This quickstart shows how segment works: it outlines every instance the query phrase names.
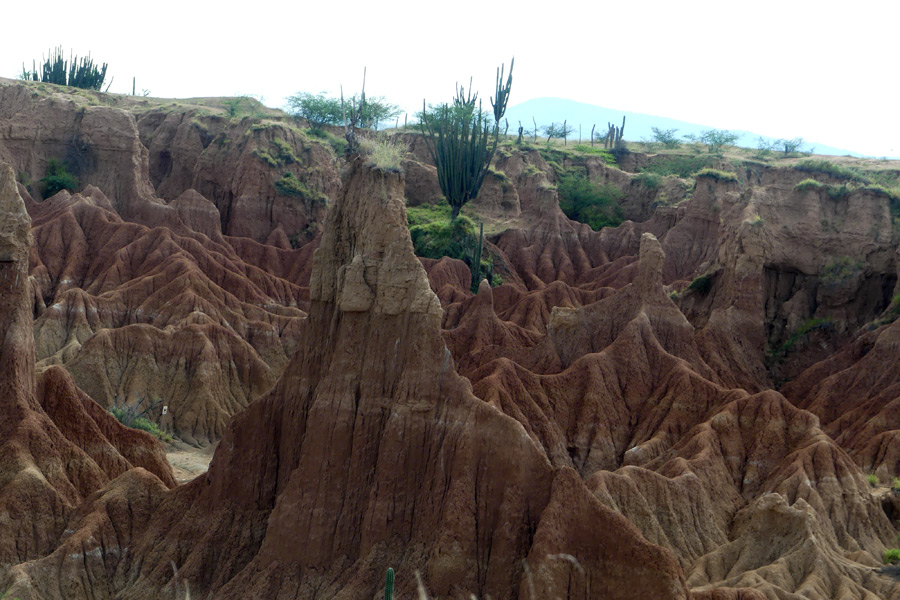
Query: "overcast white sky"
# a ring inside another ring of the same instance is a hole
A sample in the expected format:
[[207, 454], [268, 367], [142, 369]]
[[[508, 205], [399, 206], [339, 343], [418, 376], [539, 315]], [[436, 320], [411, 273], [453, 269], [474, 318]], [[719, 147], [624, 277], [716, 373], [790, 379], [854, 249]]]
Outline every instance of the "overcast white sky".
[[282, 1], [229, 3], [186, 0], [143, 3], [45, 0], [37, 4], [9, 0], [2, 9], [4, 25], [0, 38], [0, 76], [14, 77], [55, 45], [109, 63], [109, 74], [115, 78], [110, 92], [131, 93], [132, 77], [137, 76], [137, 90], [148, 89], [158, 98], [250, 94], [263, 97], [267, 105], [281, 107], [285, 97], [299, 91], [338, 93], [341, 83], [350, 94], [360, 86], [363, 67], [368, 69], [366, 93], [385, 96], [411, 113], [421, 107], [423, 98], [435, 103], [451, 99], [456, 81], [467, 82], [471, 75], [485, 100], [491, 94], [497, 65], [516, 57], [510, 106], [535, 97], [560, 97], [610, 108], [666, 116], [719, 128], [748, 130], [775, 137], [795, 137], [875, 156], [900, 156], [898, 46], [899, 0], [710, 2], [558, 0], [543, 3], [452, 0], [441, 2]]

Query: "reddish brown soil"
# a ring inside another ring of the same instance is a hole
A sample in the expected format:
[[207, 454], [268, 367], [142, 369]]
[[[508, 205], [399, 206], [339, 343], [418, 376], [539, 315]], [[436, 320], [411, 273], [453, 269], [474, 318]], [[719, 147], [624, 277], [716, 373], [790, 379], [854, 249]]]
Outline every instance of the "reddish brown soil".
[[[33, 170], [73, 130], [92, 148], [103, 130], [109, 138], [83, 188], [35, 201], [5, 165], [0, 177], [0, 592], [25, 599], [182, 597], [186, 580], [197, 597], [372, 598], [380, 592], [386, 567], [395, 568], [399, 593], [411, 595], [418, 572], [434, 597], [687, 598], [701, 599], [900, 598], [900, 584], [879, 568], [884, 549], [896, 545], [900, 498], [886, 486], [900, 473], [900, 430], [893, 295], [898, 268], [889, 200], [876, 190], [857, 189], [838, 201], [822, 191], [793, 189], [809, 173], [747, 164], [735, 182], [700, 176], [688, 201], [654, 209], [658, 196], [634, 188], [624, 208], [635, 219], [597, 233], [560, 212], [550, 167], [538, 151], [510, 152], [470, 209], [490, 224], [486, 251], [507, 283], [472, 294], [469, 268], [462, 261], [416, 259], [406, 225], [405, 204], [434, 201], [433, 171], [414, 136], [405, 177], [352, 161], [342, 181], [331, 155], [286, 125], [235, 123], [179, 110], [132, 113], [100, 105], [77, 123], [75, 100], [54, 95], [29, 99], [20, 85], [2, 91], [0, 160]], [[305, 157], [291, 168], [330, 196], [329, 205], [295, 210], [270, 193], [273, 176], [252, 150], [276, 146], [276, 136]], [[123, 427], [104, 410], [115, 403], [149, 408], [146, 415], [179, 438], [168, 450], [151, 436]], [[632, 189], [631, 174], [590, 158], [583, 166], [593, 178]], [[877, 490], [863, 476], [870, 471], [882, 480]], [[241, 144], [216, 143], [246, 132]]]

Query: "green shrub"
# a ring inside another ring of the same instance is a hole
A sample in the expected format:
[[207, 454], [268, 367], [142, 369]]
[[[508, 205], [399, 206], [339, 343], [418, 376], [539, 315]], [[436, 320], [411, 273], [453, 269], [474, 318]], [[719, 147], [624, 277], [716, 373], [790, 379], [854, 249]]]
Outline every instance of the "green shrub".
[[879, 483], [879, 477], [873, 473], [865, 474], [865, 478], [868, 484], [872, 487], [877, 487]]
[[581, 171], [570, 171], [559, 178], [557, 185], [560, 209], [570, 218], [587, 224], [596, 231], [608, 226], [614, 227], [620, 225], [623, 220], [622, 210], [619, 202], [626, 194], [616, 186], [608, 184], [599, 185], [593, 182]]
[[885, 564], [892, 564], [896, 562], [900, 561], [900, 548], [892, 548], [890, 549], [885, 549], [883, 555], [883, 559]]
[[172, 436], [162, 430], [154, 423], [142, 416], [135, 407], [119, 405], [114, 405], [109, 411], [118, 421], [127, 427], [144, 431], [163, 441], [168, 442], [172, 441]]
[[17, 176], [17, 181], [23, 185], [27, 189], [29, 193], [33, 194], [32, 181], [29, 174], [23, 171], [20, 171]]
[[284, 165], [288, 165], [300, 162], [293, 152], [293, 148], [285, 140], [275, 137], [271, 143], [277, 150], [277, 155], [278, 157]]
[[646, 188], [652, 190], [656, 190], [661, 186], [663, 178], [662, 176], [656, 173], [642, 171], [633, 178], [633, 181]]
[[794, 333], [789, 336], [782, 345], [774, 349], [769, 352], [767, 358], [770, 364], [776, 363], [785, 358], [787, 354], [791, 352], [796, 344], [803, 338], [813, 331], [818, 330], [824, 330], [832, 327], [832, 319], [827, 317], [825, 318], [814, 318], [808, 319], [801, 324]]
[[252, 151], [252, 155], [258, 158], [269, 166], [275, 168], [281, 166], [280, 161], [270, 154], [267, 149], [263, 149], [257, 148]]
[[503, 279], [493, 273], [493, 257], [484, 253], [483, 225], [478, 230], [472, 220], [462, 214], [452, 219], [452, 209], [445, 199], [438, 204], [408, 207], [407, 214], [411, 238], [415, 248], [416, 255], [427, 258], [439, 259], [445, 256], [463, 261], [469, 267], [471, 274], [471, 291], [476, 294], [481, 280], [486, 278], [492, 286], [502, 285]]
[[447, 208], [447, 217], [415, 225], [410, 221], [410, 233], [417, 255], [426, 258], [439, 259], [444, 256], [460, 259], [466, 254], [466, 248], [477, 235], [478, 231], [473, 221], [464, 215], [460, 215], [456, 219], [450, 220], [450, 206], [443, 201]]
[[701, 169], [711, 166], [716, 160], [712, 157], [708, 156], [668, 155], [663, 158], [652, 163], [642, 168], [640, 172], [656, 174], [662, 176], [671, 175], [675, 175], [682, 178], [690, 178], [695, 173]]
[[563, 164], [566, 158], [571, 155], [569, 151], [549, 146], [539, 147], [539, 153], [542, 157], [556, 174], [560, 174], [564, 172]]
[[655, 127], [650, 127], [653, 134], [653, 143], [657, 143], [668, 149], [678, 148], [680, 145], [680, 141], [676, 135], [677, 129], [662, 129]]
[[344, 139], [334, 135], [323, 129], [311, 128], [304, 131], [304, 133], [324, 141], [329, 144], [337, 156], [344, 156], [348, 147], [348, 142]]
[[808, 178], [801, 181], [794, 186], [794, 190], [800, 192], [804, 192], [812, 190], [817, 191], [821, 190], [826, 187], [823, 183], [811, 178]]
[[79, 183], [77, 178], [67, 170], [66, 166], [60, 161], [56, 159], [49, 159], [47, 164], [45, 176], [39, 181], [44, 185], [43, 197], [48, 198], [64, 189], [73, 191], [77, 188]]
[[[343, 125], [345, 117], [356, 112], [360, 99], [357, 95], [344, 99], [343, 104], [341, 98], [328, 97], [324, 93], [316, 94], [301, 92], [287, 98], [287, 111], [295, 117], [305, 119], [314, 129], [320, 129], [326, 125]], [[361, 116], [360, 127], [370, 128], [380, 123], [388, 123], [401, 113], [400, 108], [386, 101], [385, 97], [375, 96], [366, 96]]]
[[407, 218], [409, 227], [411, 228], [416, 226], [425, 225], [434, 221], [447, 220], [448, 222], [451, 215], [451, 208], [445, 200], [437, 204], [425, 204], [407, 207]]
[[896, 493], [900, 493], [900, 477], [895, 477], [892, 479], [891, 490]]
[[301, 198], [307, 201], [312, 201], [324, 203], [327, 201], [327, 196], [316, 190], [312, 190], [303, 182], [297, 179], [292, 173], [288, 172], [279, 180], [273, 184], [279, 194], [286, 196], [297, 197]]
[[866, 185], [861, 188], [863, 190], [887, 198], [893, 202], [900, 202], [900, 188], [894, 187], [893, 189], [880, 184], [872, 184], [870, 185]]
[[547, 191], [557, 191], [557, 186], [549, 181], [545, 180], [540, 182], [539, 189]]
[[497, 179], [501, 186], [507, 186], [512, 182], [506, 173], [493, 167], [488, 167], [488, 173], [496, 179]]
[[737, 174], [710, 168], [703, 168], [695, 174], [695, 178], [702, 178], [704, 177], [713, 179], [719, 182], [730, 183], [738, 183], [738, 178]]
[[826, 189], [827, 193], [832, 200], [839, 200], [846, 199], [854, 189], [846, 183], [844, 183], [839, 186], [835, 185], [828, 185]]
[[609, 165], [616, 165], [615, 157], [609, 151], [599, 147], [593, 147], [586, 144], [578, 144], [574, 146], [574, 150], [578, 152], [592, 156], [597, 156], [603, 159], [604, 162]]
[[207, 125], [203, 122], [195, 118], [191, 122], [192, 126], [197, 129], [200, 134], [204, 136], [208, 134], [208, 129]]
[[819, 274], [819, 279], [821, 283], [828, 285], [834, 285], [848, 281], [857, 276], [864, 268], [862, 261], [852, 259], [848, 257], [841, 257], [831, 261], [824, 266]]
[[823, 159], [807, 159], [796, 164], [794, 168], [802, 172], [817, 173], [831, 176], [835, 178], [847, 181], [854, 181], [862, 183], [870, 183], [870, 179], [855, 169], [847, 168], [833, 163]]
[[246, 117], [261, 118], [265, 116], [263, 104], [255, 98], [248, 95], [230, 98], [226, 98], [221, 101], [223, 107], [229, 119], [233, 120]]
[[275, 168], [301, 162], [294, 153], [292, 147], [284, 140], [276, 137], [270, 143], [270, 148], [257, 148], [253, 150], [251, 154], [261, 160], [269, 166]]
[[705, 295], [712, 289], [712, 274], [705, 274], [695, 278], [689, 285], [687, 289]]
[[704, 131], [699, 135], [689, 134], [684, 136], [687, 141], [694, 143], [701, 143], [706, 145], [710, 154], [719, 153], [727, 145], [733, 145], [741, 136], [728, 130], [710, 129]]

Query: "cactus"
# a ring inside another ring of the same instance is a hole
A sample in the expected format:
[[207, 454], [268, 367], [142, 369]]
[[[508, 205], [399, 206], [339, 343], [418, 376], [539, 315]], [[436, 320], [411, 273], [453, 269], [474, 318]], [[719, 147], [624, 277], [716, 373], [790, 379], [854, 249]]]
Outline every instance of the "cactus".
[[70, 56], [70, 61], [66, 62], [61, 46], [49, 51], [49, 57], [45, 59], [40, 72], [36, 69], [36, 65], [33, 62], [33, 70], [29, 72], [25, 71], [23, 63], [23, 79], [86, 89], [101, 90], [106, 76], [107, 66], [105, 62], [100, 69], [93, 62], [90, 56], [78, 58]]
[[392, 600], [393, 596], [394, 584], [394, 572], [393, 568], [388, 567], [386, 575], [385, 592], [385, 600]]
[[496, 82], [496, 101], [492, 97], [491, 102], [493, 109], [495, 124], [499, 125], [500, 120], [505, 113], [509, 97], [511, 86], [512, 73], [514, 64], [514, 57], [511, 62], [509, 75], [506, 84], [503, 84], [504, 65], [498, 68]]
[[443, 105], [434, 117], [429, 117], [424, 100], [421, 127], [426, 144], [437, 169], [438, 183], [452, 210], [452, 220], [457, 217], [462, 206], [478, 194], [498, 145], [500, 130], [500, 121], [505, 111], [511, 85], [512, 65], [506, 84], [501, 81], [503, 70], [498, 68], [496, 99], [491, 99], [494, 117], [493, 127], [487, 113], [482, 111], [480, 102], [476, 103], [478, 96], [472, 93], [471, 81], [467, 94], [465, 86], [459, 86], [456, 97], [451, 105]]
[[608, 149], [611, 148], [620, 148], [623, 144], [623, 136], [625, 124], [625, 117], [624, 115], [621, 127], [618, 127], [608, 122], [608, 132], [604, 142], [604, 147]]

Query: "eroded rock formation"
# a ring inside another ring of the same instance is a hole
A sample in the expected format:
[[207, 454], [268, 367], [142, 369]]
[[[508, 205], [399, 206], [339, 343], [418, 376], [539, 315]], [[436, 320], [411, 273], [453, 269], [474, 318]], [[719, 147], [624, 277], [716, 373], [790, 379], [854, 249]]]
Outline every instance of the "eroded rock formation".
[[49, 369], [37, 380], [35, 373], [34, 338], [32, 332], [32, 294], [28, 274], [28, 259], [32, 243], [31, 222], [17, 189], [14, 172], [9, 165], [0, 164], [0, 414], [0, 515], [0, 564], [11, 565], [46, 556], [70, 533], [67, 527], [70, 518], [87, 499], [111, 481], [128, 472], [138, 472], [161, 489], [175, 484], [160, 443], [147, 434], [124, 427], [80, 391], [64, 371]]
[[[334, 154], [285, 121], [228, 119], [187, 108], [81, 107], [63, 94], [31, 95], [2, 85], [0, 154], [31, 178], [64, 147], [81, 148], [86, 186], [36, 202], [7, 167], [0, 178], [0, 403], [0, 516], [0, 591], [24, 599], [181, 597], [188, 581], [194, 594], [219, 598], [372, 598], [392, 565], [403, 596], [413, 593], [416, 571], [436, 597], [687, 598], [701, 599], [900, 598], [900, 584], [879, 568], [882, 552], [895, 543], [900, 501], [884, 486], [876, 492], [862, 475], [873, 470], [886, 485], [900, 468], [895, 375], [897, 261], [889, 196], [869, 187], [833, 194], [796, 184], [810, 175], [793, 169], [742, 165], [734, 177], [699, 176], [688, 201], [654, 208], [659, 196], [637, 187], [634, 175], [590, 158], [579, 163], [592, 178], [630, 189], [625, 211], [635, 220], [597, 232], [562, 215], [553, 186], [554, 169], [537, 150], [503, 154], [472, 210], [506, 226], [484, 244], [506, 284], [471, 288], [470, 271], [462, 261], [417, 259], [406, 229], [405, 203], [430, 203], [439, 195], [419, 138], [411, 135], [407, 177], [351, 164], [342, 181]], [[102, 407], [146, 403], [156, 407], [149, 415], [184, 440], [201, 445], [221, 440], [208, 474], [176, 488], [158, 442], [118, 425]], [[292, 204], [275, 192], [269, 159], [335, 203]], [[92, 154], [102, 133], [108, 154]], [[631, 157], [634, 167], [654, 158]], [[668, 180], [667, 193], [685, 184]]]

